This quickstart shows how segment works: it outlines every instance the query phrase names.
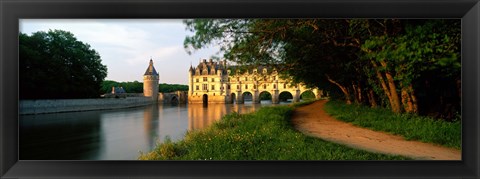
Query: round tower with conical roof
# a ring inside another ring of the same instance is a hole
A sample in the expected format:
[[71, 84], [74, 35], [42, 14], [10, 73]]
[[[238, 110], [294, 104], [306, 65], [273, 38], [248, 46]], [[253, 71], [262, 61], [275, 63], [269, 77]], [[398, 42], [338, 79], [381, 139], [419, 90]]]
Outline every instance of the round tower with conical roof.
[[143, 93], [145, 97], [150, 97], [152, 100], [157, 101], [158, 101], [158, 97], [159, 89], [158, 90], [159, 82], [159, 75], [155, 69], [153, 65], [153, 61], [154, 60], [150, 59], [149, 65], [143, 77]]

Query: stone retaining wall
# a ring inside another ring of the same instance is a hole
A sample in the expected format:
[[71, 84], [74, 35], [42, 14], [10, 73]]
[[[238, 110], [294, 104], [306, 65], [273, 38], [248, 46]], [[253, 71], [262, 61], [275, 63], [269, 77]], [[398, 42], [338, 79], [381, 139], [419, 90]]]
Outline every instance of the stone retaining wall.
[[29, 114], [52, 113], [62, 112], [85, 111], [94, 110], [113, 109], [133, 107], [148, 105], [153, 103], [152, 98], [138, 97], [129, 97], [125, 98], [117, 98], [83, 99], [69, 99], [47, 100], [21, 100], [19, 103], [19, 114], [22, 115]]

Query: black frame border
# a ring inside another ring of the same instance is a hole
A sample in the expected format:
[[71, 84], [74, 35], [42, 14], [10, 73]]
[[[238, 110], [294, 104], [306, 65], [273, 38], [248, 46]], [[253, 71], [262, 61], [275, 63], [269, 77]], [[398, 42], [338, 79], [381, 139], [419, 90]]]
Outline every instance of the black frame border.
[[[479, 108], [480, 96], [479, 82], [480, 56], [480, 0], [390, 0], [386, 1], [376, 0], [303, 0], [299, 1], [287, 0], [232, 0], [228, 1], [212, 0], [182, 0], [178, 1], [168, 0], [159, 1], [149, 0], [138, 1], [132, 0], [41, 0], [37, 1], [27, 0], [0, 0], [0, 55], [0, 132], [0, 177], [9, 178], [86, 178], [125, 177], [148, 178], [152, 177], [181, 178], [201, 177], [206, 178], [300, 178], [383, 178], [387, 177], [404, 178], [480, 178]], [[463, 135], [462, 161], [408, 161], [404, 162], [382, 161], [263, 161], [215, 161], [211, 162], [183, 161], [18, 161], [18, 43], [19, 19], [26, 18], [79, 18], [83, 19], [96, 18], [125, 18], [130, 19], [163, 18], [310, 18], [462, 18], [462, 95]]]

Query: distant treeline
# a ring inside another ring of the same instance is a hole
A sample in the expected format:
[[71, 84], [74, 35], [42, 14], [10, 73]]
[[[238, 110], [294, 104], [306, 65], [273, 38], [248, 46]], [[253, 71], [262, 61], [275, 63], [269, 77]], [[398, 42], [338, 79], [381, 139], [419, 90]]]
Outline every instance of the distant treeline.
[[[101, 91], [104, 93], [111, 93], [112, 89], [112, 87], [121, 87], [128, 93], [143, 93], [143, 83], [141, 82], [136, 81], [130, 82], [120, 82], [109, 80], [105, 80], [102, 84]], [[187, 85], [175, 84], [171, 84], [161, 83], [163, 84], [159, 84], [159, 92], [165, 92], [184, 91], [188, 91], [188, 87]]]

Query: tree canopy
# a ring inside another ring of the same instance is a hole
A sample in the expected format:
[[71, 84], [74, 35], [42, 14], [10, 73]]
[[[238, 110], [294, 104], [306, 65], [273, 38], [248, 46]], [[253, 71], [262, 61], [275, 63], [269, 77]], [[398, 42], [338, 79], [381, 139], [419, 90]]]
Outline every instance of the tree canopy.
[[107, 74], [107, 67], [101, 63], [101, 59], [99, 54], [87, 44], [77, 40], [75, 36], [70, 32], [59, 30], [50, 30], [47, 32], [40, 31], [29, 35], [22, 33], [19, 34], [19, 54], [20, 60], [19, 67], [20, 99], [51, 99], [74, 98], [95, 98], [100, 96], [100, 86]]
[[[120, 82], [109, 80], [107, 80], [102, 83], [101, 88], [102, 93], [111, 93], [112, 89], [112, 87], [121, 87], [128, 93], [143, 93], [143, 83], [141, 82], [136, 81], [130, 82]], [[175, 84], [170, 84], [163, 83], [159, 84], [159, 92], [164, 92], [169, 93], [167, 92], [182, 91], [188, 91], [188, 87], [187, 85]]]
[[349, 103], [367, 104], [373, 107], [382, 106], [386, 107], [397, 113], [405, 112], [427, 114], [442, 118], [452, 118], [459, 113], [461, 92], [460, 85], [460, 72], [461, 68], [460, 53], [460, 20], [452, 19], [414, 19], [257, 19], [193, 19], [184, 21], [188, 30], [193, 31], [194, 35], [185, 37], [184, 45], [187, 51], [191, 53], [198, 49], [213, 45], [220, 45], [225, 59], [241, 65], [263, 65], [276, 67], [281, 73], [292, 77], [294, 83], [302, 82], [311, 87], [317, 87], [325, 90], [333, 97], [338, 97]]

